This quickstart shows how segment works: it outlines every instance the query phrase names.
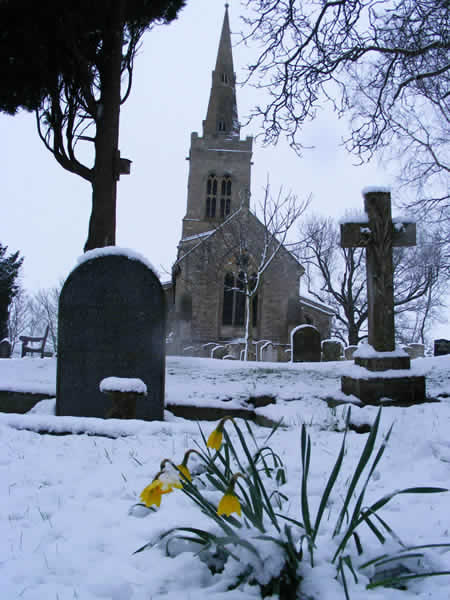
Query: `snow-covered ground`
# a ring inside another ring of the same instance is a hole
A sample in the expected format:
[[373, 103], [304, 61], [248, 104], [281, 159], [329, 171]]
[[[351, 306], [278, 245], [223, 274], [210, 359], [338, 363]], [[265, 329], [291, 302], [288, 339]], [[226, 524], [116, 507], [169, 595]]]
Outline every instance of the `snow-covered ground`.
[[[172, 558], [165, 555], [164, 547], [157, 546], [138, 554], [132, 552], [173, 526], [191, 526], [214, 530], [214, 524], [180, 491], [165, 495], [157, 512], [136, 508], [141, 490], [155, 477], [162, 459], [169, 458], [179, 464], [186, 450], [201, 442], [198, 424], [166, 414], [166, 421], [151, 423], [52, 416], [53, 401], [44, 401], [29, 415], [0, 414], [0, 533], [0, 595], [1, 599], [46, 600], [160, 600], [245, 600], [259, 597], [258, 588], [247, 586], [229, 592], [230, 574], [212, 574], [193, 552], [183, 552]], [[168, 403], [209, 404], [228, 402], [228, 406], [240, 406], [249, 396], [274, 395], [278, 403], [258, 410], [274, 419], [284, 417], [285, 427], [278, 430], [269, 443], [285, 462], [288, 479], [280, 491], [290, 498], [284, 509], [294, 518], [301, 519], [299, 491], [301, 478], [300, 435], [302, 422], [307, 424], [312, 440], [312, 450], [309, 492], [312, 506], [318, 503], [342, 442], [343, 407], [331, 411], [322, 399], [340, 396], [340, 375], [348, 370], [349, 363], [295, 364], [251, 364], [203, 359], [168, 357], [166, 389]], [[450, 356], [413, 360], [414, 371], [427, 374], [427, 393], [442, 402], [406, 408], [383, 408], [380, 438], [394, 422], [394, 431], [368, 490], [367, 504], [395, 490], [421, 485], [450, 488]], [[450, 493], [400, 496], [393, 499], [381, 512], [404, 544], [450, 543]], [[322, 534], [318, 539], [317, 563], [313, 570], [306, 564], [300, 568], [302, 599], [337, 600], [344, 597], [343, 587], [326, 561], [330, 530], [336, 518], [332, 508], [340, 502], [368, 435], [349, 432], [342, 475], [330, 500]], [[49, 359], [0, 360], [0, 389], [42, 392], [55, 395], [55, 362]], [[359, 576], [358, 583], [348, 578], [352, 600], [450, 599], [450, 575], [411, 581], [406, 591], [379, 588], [366, 590], [367, 578]], [[427, 551], [428, 567], [438, 571], [450, 571], [450, 551]], [[363, 530], [362, 541], [368, 557], [384, 552], [373, 536]], [[373, 422], [376, 409], [353, 407], [353, 421]], [[95, 433], [57, 436], [36, 433], [42, 429]], [[253, 425], [257, 441], [263, 443], [268, 430]], [[199, 423], [206, 435], [215, 427], [213, 423]]]

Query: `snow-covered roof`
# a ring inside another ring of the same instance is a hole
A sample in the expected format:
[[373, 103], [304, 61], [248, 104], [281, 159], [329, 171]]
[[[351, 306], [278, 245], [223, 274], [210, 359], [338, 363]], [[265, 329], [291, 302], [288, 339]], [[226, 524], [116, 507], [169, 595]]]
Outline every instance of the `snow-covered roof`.
[[308, 306], [326, 314], [333, 315], [335, 314], [335, 311], [328, 305], [318, 300], [311, 296], [307, 292], [300, 295], [300, 303], [306, 306]]
[[181, 242], [184, 242], [201, 238], [210, 236], [211, 235], [215, 232], [214, 228], [213, 230], [209, 230], [198, 234], [191, 235], [181, 239]]

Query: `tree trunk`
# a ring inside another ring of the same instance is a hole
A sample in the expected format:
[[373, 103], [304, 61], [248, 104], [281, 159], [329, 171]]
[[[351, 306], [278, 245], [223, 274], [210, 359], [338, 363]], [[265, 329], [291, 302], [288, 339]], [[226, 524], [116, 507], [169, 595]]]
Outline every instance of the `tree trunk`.
[[118, 149], [119, 133], [121, 70], [123, 31], [122, 1], [111, 3], [110, 21], [105, 28], [104, 39], [104, 49], [102, 53], [102, 61], [99, 66], [102, 94], [97, 107], [95, 147], [95, 160], [92, 184], [92, 210], [90, 218], [88, 238], [84, 247], [85, 251], [104, 246], [115, 245], [116, 237], [116, 188], [119, 171]]
[[245, 305], [245, 341], [244, 360], [249, 361], [256, 361], [256, 355], [254, 350], [253, 337], [253, 294], [251, 297], [248, 293], [247, 294], [248, 290], [246, 290]]
[[359, 334], [358, 330], [355, 326], [349, 325], [348, 332], [348, 344], [351, 345], [358, 345], [359, 341]]

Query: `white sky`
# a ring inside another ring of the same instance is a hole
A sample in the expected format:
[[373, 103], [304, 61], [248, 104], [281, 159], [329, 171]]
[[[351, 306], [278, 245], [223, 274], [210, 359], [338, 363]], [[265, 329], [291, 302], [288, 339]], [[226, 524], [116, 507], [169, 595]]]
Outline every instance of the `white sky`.
[[[141, 252], [163, 273], [168, 272], [175, 258], [186, 206], [189, 144], [191, 131], [202, 132], [202, 121], [205, 117], [224, 12], [224, 2], [220, 0], [190, 0], [177, 21], [166, 27], [158, 27], [144, 36], [141, 50], [135, 65], [133, 90], [121, 113], [120, 143], [121, 155], [133, 161], [131, 175], [122, 177], [118, 185], [117, 244]], [[22, 113], [15, 117], [0, 115], [0, 131], [3, 142], [0, 149], [2, 203], [0, 226], [0, 241], [12, 251], [19, 250], [25, 258], [23, 270], [23, 285], [31, 290], [54, 285], [72, 269], [86, 241], [91, 201], [91, 186], [80, 178], [65, 171], [44, 147], [37, 134], [33, 114]], [[313, 194], [312, 211], [339, 218], [349, 208], [362, 209], [361, 189], [368, 185], [391, 185], [394, 179], [374, 163], [367, 166], [354, 166], [357, 160], [338, 145], [345, 131], [335, 115], [324, 114], [305, 130], [305, 145], [315, 145], [315, 150], [307, 151], [301, 159], [284, 143], [264, 149], [257, 140], [254, 145], [252, 185], [252, 197], [255, 202], [260, 197], [268, 175], [273, 189], [291, 190], [301, 198]], [[248, 86], [237, 90], [239, 116], [242, 123], [256, 100], [257, 91]], [[238, 45], [234, 50], [234, 63], [238, 80], [242, 80], [246, 63], [251, 61], [251, 49]], [[241, 28], [239, 0], [230, 0], [230, 23], [232, 32], [237, 34]], [[255, 135], [259, 132], [255, 124], [241, 130], [241, 136]]]
[[[131, 176], [122, 176], [118, 186], [117, 244], [135, 249], [149, 258], [154, 265], [169, 270], [175, 258], [186, 206], [189, 144], [191, 131], [202, 132], [202, 121], [205, 117], [224, 12], [224, 2], [220, 0], [191, 0], [176, 22], [166, 27], [159, 27], [144, 36], [142, 48], [136, 62], [132, 95], [123, 107], [121, 115], [120, 144], [121, 154], [133, 161]], [[2, 190], [2, 218], [0, 224], [0, 240], [12, 250], [18, 249], [25, 257], [23, 273], [24, 285], [30, 289], [50, 286], [66, 275], [81, 252], [86, 238], [91, 200], [90, 185], [59, 166], [38, 138], [33, 114], [22, 113], [15, 117], [0, 115]], [[300, 159], [286, 146], [262, 148], [256, 141], [253, 162], [252, 193], [255, 200], [260, 196], [268, 173], [273, 188], [283, 187], [304, 198], [311, 192], [314, 197], [314, 210], [339, 217], [349, 206], [363, 207], [360, 191], [363, 185], [385, 183], [374, 167], [367, 168], [351, 167], [353, 158], [337, 148], [339, 142], [338, 123], [331, 117], [309, 128], [308, 143], [317, 143], [317, 148]], [[256, 97], [256, 91], [250, 87], [237, 89], [239, 116], [243, 122]], [[234, 50], [234, 63], [239, 81], [243, 78], [243, 69], [250, 56], [250, 49], [238, 45]], [[234, 0], [230, 4], [230, 22], [232, 31], [237, 33], [241, 26], [239, 17], [240, 3]], [[254, 125], [241, 130], [242, 137], [259, 133]]]

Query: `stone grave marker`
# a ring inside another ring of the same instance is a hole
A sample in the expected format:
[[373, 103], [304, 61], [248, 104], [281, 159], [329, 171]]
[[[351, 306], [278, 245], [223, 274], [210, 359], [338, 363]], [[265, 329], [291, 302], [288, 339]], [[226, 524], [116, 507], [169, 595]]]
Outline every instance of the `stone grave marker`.
[[322, 361], [328, 362], [329, 361], [338, 361], [342, 359], [343, 355], [343, 347], [342, 343], [338, 340], [333, 340], [329, 339], [322, 342]]
[[[394, 304], [392, 246], [413, 246], [416, 242], [416, 232], [415, 223], [404, 220], [392, 221], [390, 192], [384, 188], [368, 188], [363, 193], [366, 219], [341, 224], [341, 244], [342, 248], [359, 247], [366, 247], [366, 261], [368, 308], [368, 345], [365, 350], [359, 349], [355, 352], [355, 364], [363, 367], [370, 372], [380, 372], [379, 376], [358, 377], [342, 376], [342, 391], [347, 394], [353, 394], [367, 403], [376, 403], [384, 396], [403, 404], [411, 404], [425, 401], [425, 377], [411, 376], [404, 371], [410, 369], [410, 357], [402, 350], [395, 350]], [[392, 370], [404, 370], [399, 376], [383, 376], [383, 371]]]
[[0, 358], [10, 358], [11, 356], [11, 344], [8, 338], [4, 338], [4, 339], [0, 341]]
[[411, 343], [404, 347], [404, 350], [407, 352], [411, 359], [419, 358], [423, 358], [425, 353], [425, 348], [424, 344], [416, 343]]
[[353, 360], [353, 356], [358, 347], [357, 345], [348, 345], [344, 350], [345, 361], [346, 360]]
[[321, 345], [320, 334], [317, 328], [311, 325], [300, 325], [293, 329], [291, 333], [292, 362], [320, 362], [321, 358]]
[[446, 355], [450, 354], [450, 340], [445, 339], [441, 338], [443, 339], [438, 339], [434, 340], [434, 356], [439, 356]]
[[110, 400], [99, 390], [100, 383], [108, 377], [141, 379], [147, 389], [147, 396], [141, 396], [136, 403], [136, 418], [151, 420], [163, 420], [164, 403], [166, 303], [162, 287], [157, 276], [145, 259], [130, 251], [114, 247], [110, 247], [87, 252], [66, 280], [60, 296], [59, 313], [56, 414], [89, 417], [105, 417], [110, 407]]
[[261, 357], [261, 361], [266, 362], [277, 362], [279, 353], [277, 349], [272, 342], [268, 341], [262, 345], [260, 352]]

